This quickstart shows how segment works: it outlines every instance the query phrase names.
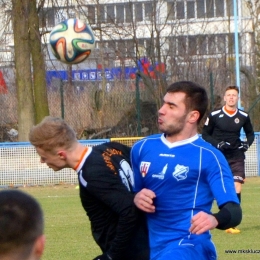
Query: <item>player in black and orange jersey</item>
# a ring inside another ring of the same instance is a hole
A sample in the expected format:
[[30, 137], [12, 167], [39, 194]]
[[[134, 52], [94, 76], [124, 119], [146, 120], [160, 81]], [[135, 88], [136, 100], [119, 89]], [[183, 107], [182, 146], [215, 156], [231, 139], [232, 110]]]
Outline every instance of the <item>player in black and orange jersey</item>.
[[45, 163], [56, 172], [64, 168], [72, 168], [77, 172], [78, 176], [81, 202], [90, 220], [92, 234], [94, 239], [102, 251], [102, 255], [96, 257], [95, 260], [149, 260], [148, 238], [145, 219], [143, 213], [136, 208], [133, 202], [134, 196], [132, 191], [133, 181], [133, 174], [130, 164], [130, 148], [122, 144], [114, 142], [109, 142], [92, 147], [87, 147], [78, 142], [75, 133], [71, 127], [62, 119], [48, 116], [42, 122], [32, 128], [29, 135], [30, 142], [34, 145], [42, 163]]
[[[241, 203], [241, 192], [245, 177], [245, 153], [254, 141], [254, 131], [248, 113], [238, 108], [239, 90], [237, 86], [230, 86], [226, 88], [224, 97], [225, 105], [220, 109], [211, 112], [206, 121], [202, 133], [202, 137], [220, 150], [221, 150], [228, 162], [232, 171], [235, 184], [236, 193]], [[236, 228], [232, 228], [225, 231], [232, 234], [240, 233], [240, 230]], [[244, 130], [246, 137], [246, 141], [242, 141], [240, 138], [242, 129]]]

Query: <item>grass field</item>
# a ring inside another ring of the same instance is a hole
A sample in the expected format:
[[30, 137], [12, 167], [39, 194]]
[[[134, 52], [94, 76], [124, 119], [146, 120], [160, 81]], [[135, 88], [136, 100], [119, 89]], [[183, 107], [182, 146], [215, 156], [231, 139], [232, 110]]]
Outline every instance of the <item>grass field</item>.
[[[21, 188], [20, 189], [36, 197], [42, 206], [45, 214], [45, 232], [47, 239], [46, 248], [42, 260], [91, 260], [101, 252], [94, 242], [92, 238], [88, 219], [81, 206], [78, 194], [79, 190], [75, 189], [75, 185], [58, 185], [56, 186], [35, 187]], [[220, 260], [231, 260], [260, 259], [260, 243], [259, 239], [260, 225], [260, 205], [259, 201], [260, 189], [260, 177], [251, 177], [246, 180], [246, 184], [243, 187], [242, 200], [243, 216], [243, 220], [240, 226], [241, 233], [235, 235], [231, 234], [227, 234], [223, 231], [217, 230], [212, 230], [213, 240], [217, 248], [218, 254]], [[224, 250], [259, 250], [259, 253], [237, 253], [228, 253]], [[214, 212], [216, 207], [214, 204], [213, 210]]]

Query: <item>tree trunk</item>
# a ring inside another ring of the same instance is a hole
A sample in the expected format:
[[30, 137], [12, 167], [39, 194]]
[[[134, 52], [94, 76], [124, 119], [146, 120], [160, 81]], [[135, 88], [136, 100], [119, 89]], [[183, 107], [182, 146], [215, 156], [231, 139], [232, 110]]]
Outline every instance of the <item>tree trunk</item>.
[[14, 42], [15, 59], [16, 79], [16, 84], [18, 99], [18, 134], [19, 132], [18, 141], [27, 141], [29, 132], [34, 123], [34, 107], [32, 85], [31, 69], [30, 54], [30, 47], [28, 35], [28, 24], [29, 8], [29, 4], [31, 0], [12, 0], [13, 8], [13, 20]]
[[48, 99], [47, 96], [45, 68], [44, 56], [42, 52], [41, 43], [41, 37], [39, 31], [39, 18], [37, 13], [36, 4], [36, 0], [30, 0], [29, 25], [30, 48], [32, 60], [33, 74], [33, 83], [34, 97], [35, 119], [36, 123], [39, 123], [45, 116], [49, 115]]

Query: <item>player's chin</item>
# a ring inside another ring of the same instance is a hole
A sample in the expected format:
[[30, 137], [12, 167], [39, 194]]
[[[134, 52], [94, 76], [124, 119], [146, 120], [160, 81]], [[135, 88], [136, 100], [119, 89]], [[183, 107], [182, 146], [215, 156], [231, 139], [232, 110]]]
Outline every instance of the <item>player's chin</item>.
[[158, 127], [160, 131], [164, 132], [165, 128], [163, 125], [163, 123], [159, 123], [158, 121]]
[[55, 167], [57, 166], [48, 165], [48, 167], [52, 169], [54, 171], [58, 171], [62, 169], [63, 168]]

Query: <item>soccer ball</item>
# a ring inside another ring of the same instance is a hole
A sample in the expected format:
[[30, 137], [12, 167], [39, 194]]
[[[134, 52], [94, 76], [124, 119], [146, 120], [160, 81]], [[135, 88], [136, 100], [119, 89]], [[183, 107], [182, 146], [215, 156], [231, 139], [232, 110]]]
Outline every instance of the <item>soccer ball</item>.
[[93, 32], [90, 26], [83, 22], [78, 19], [68, 19], [55, 26], [52, 30], [50, 34], [49, 41], [52, 51], [55, 57], [62, 62], [69, 64], [76, 64], [81, 62], [88, 58], [95, 46], [95, 40]]

